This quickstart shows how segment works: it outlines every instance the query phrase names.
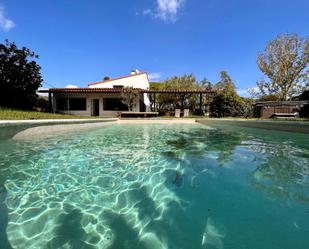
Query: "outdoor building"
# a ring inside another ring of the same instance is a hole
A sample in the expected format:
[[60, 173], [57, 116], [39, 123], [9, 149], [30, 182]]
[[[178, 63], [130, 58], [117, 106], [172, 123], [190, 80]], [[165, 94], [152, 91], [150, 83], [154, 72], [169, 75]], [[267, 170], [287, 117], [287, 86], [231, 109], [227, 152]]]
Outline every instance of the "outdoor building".
[[305, 118], [309, 117], [309, 91], [307, 90], [298, 96], [293, 97], [290, 101], [261, 101], [256, 103], [255, 106], [255, 117], [262, 118], [286, 117], [296, 117]]
[[149, 110], [150, 104], [147, 94], [142, 92], [143, 91], [149, 90], [149, 80], [147, 72], [140, 72], [137, 70], [133, 70], [130, 75], [112, 79], [105, 77], [103, 81], [88, 84], [88, 87], [84, 88], [51, 88], [47, 90], [43, 90], [40, 92], [47, 92], [49, 95], [50, 109], [54, 112], [68, 114], [90, 116], [115, 117], [122, 111], [128, 111], [128, 107], [121, 101], [121, 92], [124, 87], [132, 87], [141, 91], [140, 98], [136, 100], [133, 111], [140, 112]]
[[255, 116], [259, 118], [265, 118], [284, 117], [294, 117], [299, 116], [299, 113], [301, 109], [307, 103], [303, 101], [264, 101], [262, 102], [257, 102], [255, 106]]
[[[150, 89], [148, 74], [145, 72], [140, 72], [137, 70], [133, 70], [130, 75], [125, 76], [112, 79], [108, 77], [104, 77], [103, 81], [91, 83], [90, 82], [86, 88], [75, 87], [67, 88], [56, 88], [42, 89], [37, 92], [48, 94], [49, 110], [55, 113], [90, 116], [115, 117], [126, 115], [138, 117], [154, 116], [158, 115], [157, 109], [156, 94], [183, 95], [189, 94], [194, 95], [199, 95], [199, 113], [202, 114], [203, 98], [208, 96], [214, 93], [211, 89], [207, 88], [198, 90], [182, 89], [166, 89], [154, 90]], [[139, 97], [135, 99], [135, 103], [129, 113], [125, 113], [128, 111], [128, 107], [122, 102], [122, 93], [124, 88], [131, 87], [138, 93]], [[184, 114], [184, 108], [181, 108], [181, 112]]]

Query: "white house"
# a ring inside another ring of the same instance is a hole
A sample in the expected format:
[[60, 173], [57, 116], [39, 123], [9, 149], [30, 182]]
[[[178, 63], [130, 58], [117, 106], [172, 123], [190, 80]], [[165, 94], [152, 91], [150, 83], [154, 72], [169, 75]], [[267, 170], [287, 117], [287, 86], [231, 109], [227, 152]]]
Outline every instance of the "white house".
[[149, 79], [146, 72], [139, 72], [136, 70], [129, 75], [112, 79], [106, 78], [102, 81], [88, 84], [88, 88], [52, 88], [40, 91], [42, 93], [44, 92], [49, 94], [49, 101], [51, 104], [52, 111], [65, 114], [69, 114], [91, 116], [116, 117], [119, 112], [128, 110], [127, 106], [122, 103], [121, 98], [121, 90], [125, 87], [131, 87], [140, 90], [141, 94], [134, 107], [133, 111], [138, 112], [149, 111], [150, 103], [146, 92], [149, 90]]

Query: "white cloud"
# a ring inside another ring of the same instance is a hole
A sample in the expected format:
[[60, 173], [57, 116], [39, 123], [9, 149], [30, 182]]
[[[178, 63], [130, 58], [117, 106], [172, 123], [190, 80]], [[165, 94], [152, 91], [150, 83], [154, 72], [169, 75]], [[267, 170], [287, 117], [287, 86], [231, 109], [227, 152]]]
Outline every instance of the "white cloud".
[[250, 95], [248, 91], [248, 89], [243, 89], [241, 90], [237, 90], [238, 95], [242, 97], [249, 97]]
[[238, 95], [240, 95], [242, 97], [252, 97], [252, 92], [258, 92], [259, 88], [258, 90], [258, 87], [252, 87], [245, 89], [237, 90]]
[[143, 15], [146, 15], [144, 16], [149, 15], [153, 15], [153, 13], [151, 9], [146, 9], [144, 10], [143, 11]]
[[0, 6], [0, 29], [5, 30], [3, 31], [8, 31], [16, 26], [14, 22], [13, 21], [6, 18], [4, 8], [3, 6]]
[[78, 86], [74, 85], [69, 85], [71, 84], [68, 85], [64, 88], [78, 88]]
[[156, 81], [157, 81], [161, 78], [162, 74], [159, 72], [154, 72], [156, 73], [151, 73], [148, 75], [149, 79], [151, 82]]
[[156, 10], [146, 9], [143, 11], [143, 15], [148, 15], [159, 19], [167, 23], [175, 23], [177, 20], [180, 12], [183, 7], [185, 0], [156, 0]]

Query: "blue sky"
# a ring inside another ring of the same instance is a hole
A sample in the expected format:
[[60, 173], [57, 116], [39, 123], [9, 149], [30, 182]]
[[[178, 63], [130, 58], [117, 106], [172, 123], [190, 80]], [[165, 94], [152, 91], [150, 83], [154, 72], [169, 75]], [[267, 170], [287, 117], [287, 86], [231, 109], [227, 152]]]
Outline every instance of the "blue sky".
[[68, 85], [86, 86], [88, 82], [101, 80], [105, 75], [115, 77], [128, 74], [132, 67], [149, 72], [155, 80], [162, 80], [170, 76], [194, 73], [199, 80], [206, 76], [212, 82], [218, 81], [220, 70], [228, 70], [241, 93], [246, 89], [255, 85], [262, 75], [256, 65], [256, 57], [258, 52], [263, 50], [269, 40], [273, 39], [276, 35], [286, 33], [297, 33], [301, 36], [309, 35], [309, 0], [133, 0], [127, 1], [77, 0], [73, 1], [65, 0], [30, 0], [26, 1], [16, 0], [0, 0], [0, 42], [7, 38], [21, 46], [27, 46], [39, 54], [44, 81], [55, 87], [64, 87]]

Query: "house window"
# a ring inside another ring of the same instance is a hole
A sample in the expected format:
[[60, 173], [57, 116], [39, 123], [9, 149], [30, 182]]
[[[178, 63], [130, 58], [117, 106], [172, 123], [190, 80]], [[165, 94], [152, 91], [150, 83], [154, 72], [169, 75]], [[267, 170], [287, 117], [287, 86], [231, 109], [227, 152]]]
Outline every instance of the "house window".
[[86, 109], [86, 98], [59, 98], [61, 99], [57, 99], [57, 110], [62, 110], [62, 111], [66, 110], [79, 111], [85, 111]]
[[122, 102], [120, 98], [104, 98], [103, 101], [103, 109], [109, 111], [127, 111], [128, 109], [128, 107], [124, 104]]
[[85, 111], [86, 109], [86, 98], [69, 98], [69, 110], [76, 111]]
[[57, 110], [68, 110], [67, 102], [67, 98], [59, 98], [61, 99], [57, 99]]
[[122, 85], [113, 85], [113, 88], [119, 89], [120, 88], [124, 88], [124, 86]]

